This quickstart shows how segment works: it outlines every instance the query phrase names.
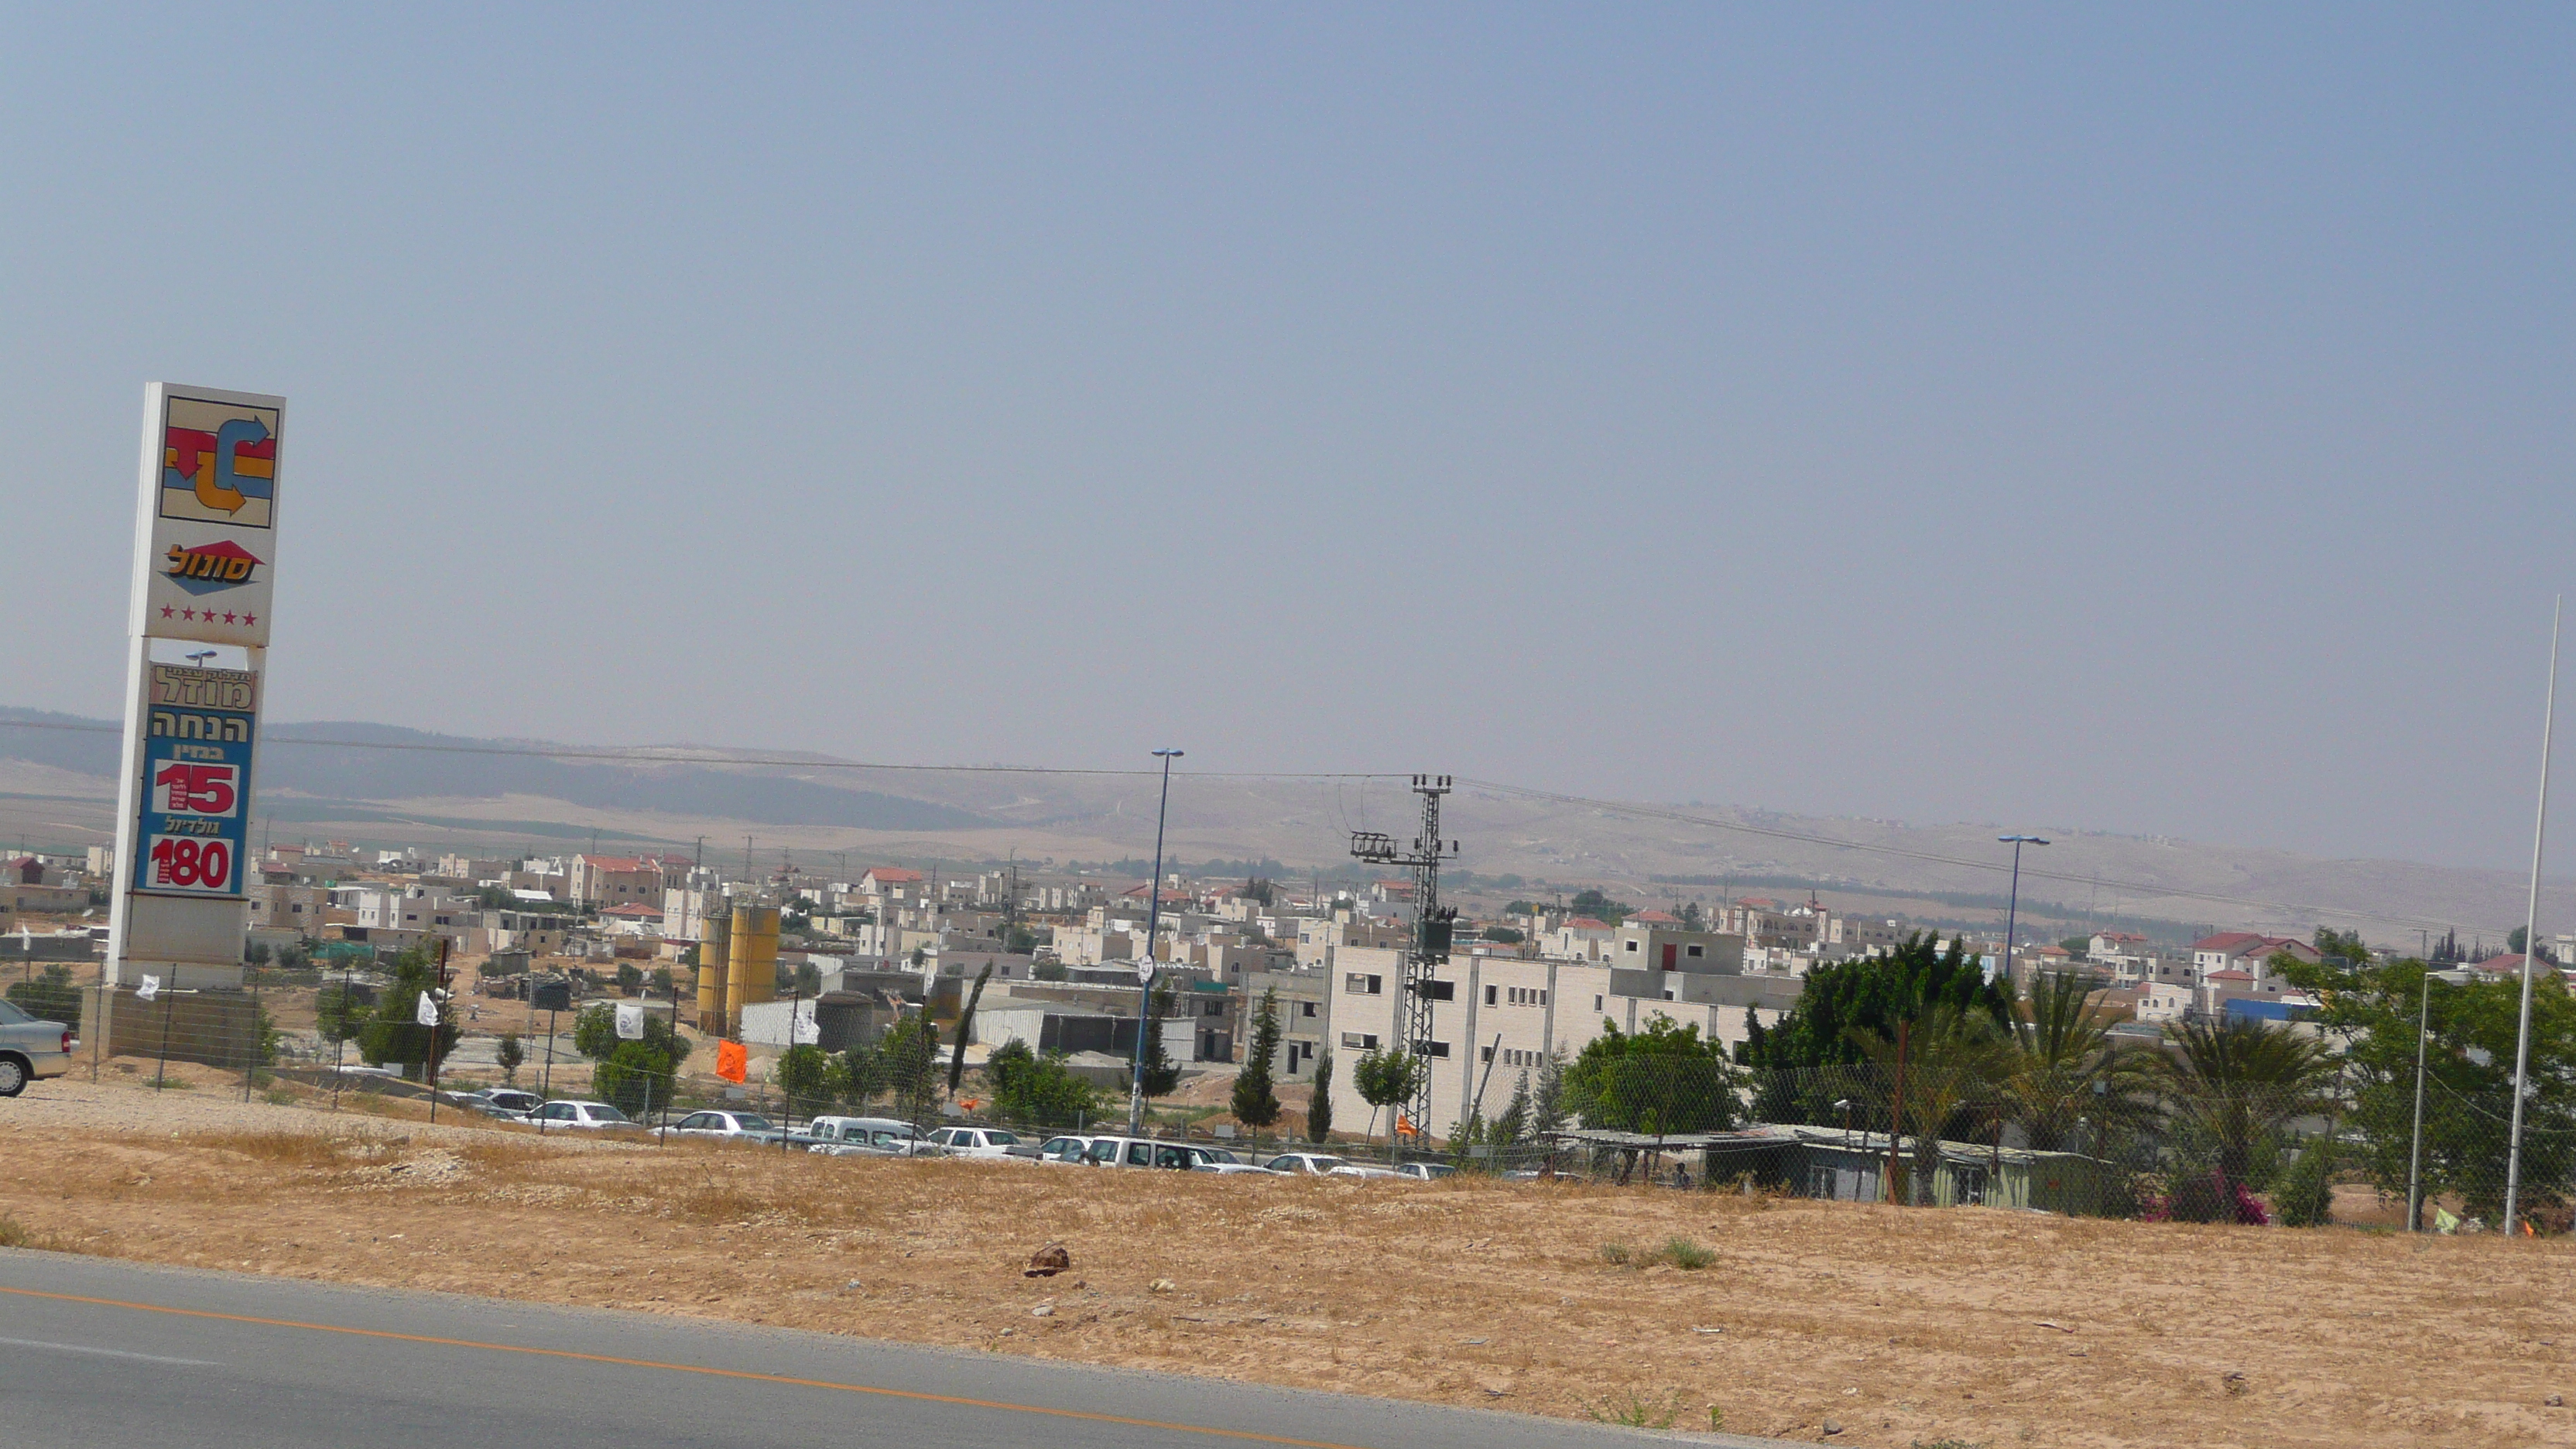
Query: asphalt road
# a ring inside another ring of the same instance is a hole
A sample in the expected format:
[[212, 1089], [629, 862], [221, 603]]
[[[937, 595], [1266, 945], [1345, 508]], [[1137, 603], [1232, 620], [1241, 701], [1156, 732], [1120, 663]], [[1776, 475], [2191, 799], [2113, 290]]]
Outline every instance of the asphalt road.
[[[1536, 1449], [1672, 1442], [1677, 1437], [1537, 1418], [1054, 1364], [832, 1336], [447, 1295], [355, 1289], [27, 1251], [0, 1251], [0, 1443], [16, 1449], [345, 1449], [361, 1445], [567, 1445], [613, 1449], [883, 1445], [904, 1449], [1037, 1444], [1074, 1449], [1190, 1449], [1263, 1444], [1362, 1449]], [[1701, 1434], [1688, 1442], [1755, 1447], [1781, 1442]]]

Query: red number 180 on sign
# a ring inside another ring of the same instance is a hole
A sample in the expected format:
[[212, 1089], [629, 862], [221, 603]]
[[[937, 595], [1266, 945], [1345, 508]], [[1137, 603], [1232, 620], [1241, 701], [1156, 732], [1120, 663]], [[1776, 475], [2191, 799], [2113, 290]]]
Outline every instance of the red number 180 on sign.
[[147, 854], [149, 886], [158, 889], [194, 890], [222, 894], [231, 894], [235, 862], [230, 845], [224, 840], [154, 835]]

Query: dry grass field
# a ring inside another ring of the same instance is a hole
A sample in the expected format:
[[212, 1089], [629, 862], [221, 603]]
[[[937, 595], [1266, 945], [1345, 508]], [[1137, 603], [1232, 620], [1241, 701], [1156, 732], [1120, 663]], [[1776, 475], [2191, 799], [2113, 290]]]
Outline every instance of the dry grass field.
[[[136, 1093], [110, 1089], [121, 1125], [69, 1125], [69, 1085], [49, 1083], [0, 1111], [0, 1239], [39, 1247], [270, 1274], [681, 1314], [1566, 1416], [1626, 1416], [1848, 1445], [2285, 1446], [2576, 1444], [2576, 1412], [2548, 1401], [2576, 1391], [2576, 1325], [2567, 1324], [2576, 1248], [2561, 1243], [2087, 1222], [1999, 1212], [1894, 1209], [1609, 1187], [1247, 1179], [962, 1162], [826, 1159], [701, 1144], [573, 1149], [510, 1130], [429, 1128], [402, 1113], [361, 1118], [152, 1095], [171, 1109], [152, 1131], [134, 1130]], [[1075, 1270], [1051, 1281], [1020, 1276], [1029, 1253], [1052, 1240], [1069, 1246]]]

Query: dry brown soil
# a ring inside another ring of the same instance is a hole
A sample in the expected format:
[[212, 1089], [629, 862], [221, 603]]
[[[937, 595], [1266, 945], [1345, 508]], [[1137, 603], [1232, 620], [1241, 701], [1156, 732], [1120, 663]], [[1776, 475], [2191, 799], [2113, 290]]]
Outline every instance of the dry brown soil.
[[[2566, 1322], [2576, 1244], [2360, 1233], [2119, 1224], [1975, 1210], [1933, 1211], [1560, 1184], [1437, 1184], [1229, 1178], [1023, 1165], [821, 1158], [699, 1144], [664, 1147], [544, 1143], [522, 1133], [315, 1112], [187, 1093], [46, 1082], [0, 1111], [0, 1236], [64, 1250], [270, 1274], [681, 1314], [1572, 1417], [1644, 1403], [1704, 1431], [1715, 1405], [1729, 1431], [1869, 1445], [2283, 1446], [2576, 1444], [2576, 1412], [2545, 1401], [2576, 1390], [2576, 1326]], [[1678, 1236], [1714, 1252], [1704, 1269], [1612, 1264], [1605, 1243], [1647, 1252]], [[1017, 1271], [1047, 1241], [1067, 1244], [1076, 1269], [1050, 1281]]]

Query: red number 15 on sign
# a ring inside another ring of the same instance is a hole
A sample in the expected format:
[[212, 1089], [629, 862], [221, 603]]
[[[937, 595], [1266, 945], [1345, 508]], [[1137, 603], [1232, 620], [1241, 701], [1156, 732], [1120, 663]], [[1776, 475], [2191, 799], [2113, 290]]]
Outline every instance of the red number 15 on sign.
[[161, 768], [153, 778], [153, 810], [159, 813], [232, 816], [237, 804], [237, 766], [226, 764], [215, 765], [172, 763]]

